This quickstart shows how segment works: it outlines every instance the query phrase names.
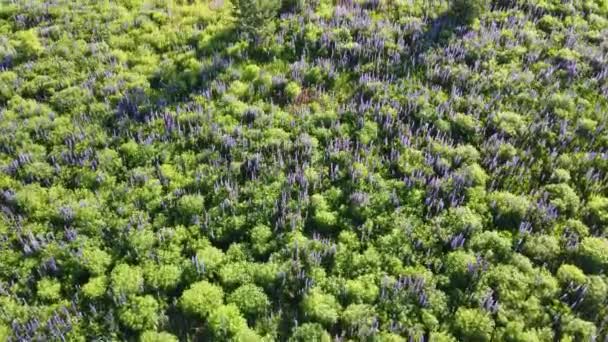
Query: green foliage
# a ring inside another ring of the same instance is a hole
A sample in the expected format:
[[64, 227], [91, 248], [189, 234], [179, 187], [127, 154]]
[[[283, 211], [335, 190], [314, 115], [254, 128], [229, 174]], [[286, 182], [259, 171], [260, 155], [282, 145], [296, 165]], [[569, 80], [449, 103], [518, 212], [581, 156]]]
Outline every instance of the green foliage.
[[140, 342], [175, 342], [179, 341], [178, 338], [171, 334], [166, 332], [146, 331], [140, 335]]
[[215, 308], [210, 314], [208, 320], [209, 327], [214, 337], [220, 340], [226, 340], [238, 334], [247, 328], [247, 322], [241, 315], [236, 305], [232, 304], [222, 305]]
[[246, 328], [238, 331], [235, 335], [234, 339], [235, 341], [260, 342], [264, 341], [264, 339], [258, 335], [255, 331], [251, 329]]
[[84, 286], [83, 284], [82, 290], [85, 296], [89, 298], [94, 299], [98, 298], [102, 296], [106, 293], [108, 282], [107, 277], [103, 276], [99, 276], [90, 279]]
[[14, 85], [17, 80], [17, 75], [13, 72], [8, 71], [0, 72], [0, 102], [6, 102], [14, 96]]
[[245, 81], [252, 81], [257, 78], [260, 72], [260, 67], [254, 64], [250, 64], [246, 66], [245, 67], [243, 71], [242, 78]]
[[523, 220], [529, 206], [529, 202], [525, 197], [516, 195], [506, 192], [494, 192], [489, 195], [490, 205], [494, 215], [494, 221], [499, 227], [504, 228], [516, 229], [521, 221]]
[[125, 305], [119, 310], [119, 319], [124, 325], [133, 330], [140, 331], [155, 328], [158, 322], [159, 316], [158, 318], [159, 304], [151, 295], [146, 295], [144, 296], [136, 296], [130, 297]]
[[286, 86], [284, 92], [285, 90], [285, 94], [289, 100], [294, 101], [301, 93], [301, 88], [297, 83], [293, 82], [289, 82]]
[[468, 207], [457, 207], [455, 208], [451, 208], [444, 213], [446, 215], [438, 217], [438, 223], [442, 231], [445, 231], [445, 235], [449, 236], [453, 236], [461, 233], [469, 235], [475, 235], [482, 230], [482, 218]]
[[186, 290], [182, 294], [179, 301], [181, 308], [187, 313], [199, 316], [203, 318], [207, 316], [216, 309], [215, 308], [223, 304], [223, 299], [224, 293], [221, 287], [212, 284], [206, 281], [200, 281], [193, 284]]
[[19, 31], [15, 33], [14, 37], [15, 41], [14, 43], [15, 49], [20, 57], [25, 59], [29, 59], [38, 56], [45, 50], [41, 43], [38, 37], [36, 30], [32, 29], [28, 29], [30, 30]]
[[131, 266], [127, 264], [120, 264], [115, 266], [111, 273], [111, 287], [113, 292], [116, 296], [124, 294], [125, 295], [140, 293], [143, 289], [144, 281], [141, 269], [137, 266]]
[[478, 18], [484, 10], [486, 6], [487, 2], [486, 0], [451, 0], [451, 10], [454, 16], [460, 20], [464, 21], [465, 23], [469, 23], [474, 20]]
[[61, 297], [61, 284], [57, 280], [45, 278], [38, 281], [37, 286], [37, 293], [38, 297], [44, 300], [53, 302], [59, 300]]
[[540, 264], [546, 263], [551, 264], [560, 256], [560, 247], [558, 239], [553, 236], [541, 234], [543, 235], [532, 235], [527, 238], [524, 244], [523, 253]]
[[562, 264], [557, 271], [557, 277], [562, 285], [566, 285], [571, 283], [580, 285], [585, 283], [586, 279], [585, 275], [577, 266], [566, 264]]
[[588, 272], [592, 273], [596, 273], [600, 272], [608, 267], [608, 240], [604, 238], [592, 237], [586, 237], [581, 242], [578, 247], [576, 252], [577, 258], [581, 267]]
[[152, 287], [157, 289], [168, 290], [175, 288], [178, 284], [180, 280], [182, 272], [178, 265], [158, 265], [151, 263], [144, 268], [144, 278], [146, 279], [146, 283]]
[[93, 275], [103, 275], [106, 271], [111, 263], [111, 255], [97, 248], [93, 247], [94, 248], [85, 248], [82, 253], [83, 253], [83, 263], [89, 272]]
[[273, 19], [276, 17], [281, 6], [281, 0], [233, 0], [235, 8], [235, 16], [237, 20], [239, 28], [245, 35], [251, 39], [255, 39], [263, 41], [269, 37], [273, 33], [274, 27], [274, 23]]
[[2, 340], [4, 341], [9, 339], [11, 332], [9, 327], [4, 325], [0, 325], [0, 340]]
[[259, 255], [263, 255], [267, 253], [272, 249], [273, 245], [273, 235], [272, 231], [268, 226], [264, 225], [256, 225], [250, 232], [253, 251]]
[[302, 302], [302, 310], [306, 315], [319, 322], [327, 326], [330, 326], [337, 322], [341, 308], [335, 297], [330, 294], [324, 293], [315, 288], [309, 293], [305, 297]]
[[468, 341], [490, 341], [492, 337], [492, 333], [495, 324], [491, 317], [488, 314], [484, 313], [478, 309], [471, 309], [459, 308], [455, 315], [454, 322], [455, 335], [460, 339]]
[[524, 322], [509, 322], [504, 328], [500, 330], [499, 335], [501, 340], [514, 342], [519, 341], [538, 341], [551, 340], [551, 336], [543, 336], [543, 331], [534, 331], [526, 330]]
[[86, 105], [89, 99], [89, 95], [86, 90], [79, 87], [70, 87], [60, 91], [56, 93], [50, 98], [50, 102], [56, 110], [62, 113], [76, 113], [80, 111], [86, 110]]
[[602, 276], [593, 275], [588, 278], [587, 286], [588, 290], [585, 296], [582, 310], [588, 315], [586, 316], [592, 318], [603, 314], [606, 310], [605, 304], [608, 297], [608, 285]]
[[456, 341], [456, 339], [448, 333], [439, 331], [435, 332], [432, 332], [430, 337], [430, 341], [435, 342], [452, 342]]
[[471, 253], [460, 251], [456, 251], [448, 254], [446, 260], [446, 267], [448, 270], [448, 274], [447, 274], [451, 281], [452, 286], [456, 288], [462, 288], [467, 285], [470, 281], [471, 274], [468, 271], [470, 265], [474, 265], [476, 262], [476, 257]]
[[480, 234], [473, 237], [471, 241], [471, 248], [475, 251], [485, 254], [490, 259], [496, 258], [499, 260], [505, 260], [512, 252], [512, 243], [510, 234], [507, 232], [485, 231]]
[[608, 198], [599, 196], [594, 196], [587, 202], [587, 209], [588, 217], [590, 224], [605, 226], [608, 222]]
[[204, 200], [203, 196], [199, 195], [185, 195], [179, 199], [178, 203], [178, 207], [179, 213], [185, 217], [191, 217], [194, 215], [200, 214], [204, 209]]
[[229, 287], [234, 288], [240, 285], [247, 284], [253, 280], [252, 267], [250, 263], [239, 261], [225, 264], [219, 271], [219, 277], [223, 285]]
[[561, 214], [571, 216], [575, 214], [579, 210], [580, 200], [575, 191], [571, 187], [566, 184], [554, 184], [546, 186], [545, 189], [550, 195], [550, 203], [554, 205], [558, 210]]
[[251, 284], [247, 284], [238, 288], [228, 296], [227, 301], [229, 303], [235, 304], [242, 313], [250, 317], [259, 317], [266, 313], [270, 306], [270, 303], [268, 297], [260, 287]]
[[464, 137], [475, 134], [478, 129], [478, 122], [476, 122], [475, 118], [469, 115], [462, 113], [456, 113], [453, 119], [453, 123], [451, 126], [454, 131], [460, 135]]
[[563, 328], [562, 329], [563, 339], [568, 340], [581, 341], [590, 340], [597, 336], [596, 327], [590, 322], [577, 318], [571, 316], [567, 316], [562, 319]]
[[351, 279], [347, 280], [345, 285], [346, 289], [346, 294], [351, 302], [358, 303], [373, 303], [379, 295], [379, 289], [375, 282], [375, 278], [371, 275], [364, 275], [355, 279]]
[[[516, 113], [510, 112], [503, 112], [496, 114], [493, 119], [493, 124], [501, 131], [509, 135], [514, 136], [520, 134], [524, 131], [526, 123], [523, 120], [522, 116]], [[473, 0], [468, 2], [474, 2]], [[473, 16], [473, 13], [469, 14]]]
[[369, 336], [373, 335], [374, 313], [374, 309], [372, 306], [365, 304], [351, 304], [346, 308], [341, 316], [344, 323], [347, 328], [358, 332], [354, 335], [362, 337]]
[[304, 323], [296, 328], [293, 333], [289, 340], [295, 342], [313, 341], [328, 342], [332, 340], [328, 332], [324, 330], [323, 326], [317, 323]]
[[313, 219], [315, 223], [319, 228], [330, 229], [336, 225], [338, 221], [337, 215], [331, 209], [327, 201], [321, 194], [316, 194], [312, 196], [311, 200], [314, 210], [314, 214]]
[[217, 272], [224, 261], [225, 257], [224, 253], [219, 249], [215, 247], [211, 246], [206, 246], [206, 247], [197, 251], [196, 256], [197, 258], [204, 267], [206, 272], [212, 273]]

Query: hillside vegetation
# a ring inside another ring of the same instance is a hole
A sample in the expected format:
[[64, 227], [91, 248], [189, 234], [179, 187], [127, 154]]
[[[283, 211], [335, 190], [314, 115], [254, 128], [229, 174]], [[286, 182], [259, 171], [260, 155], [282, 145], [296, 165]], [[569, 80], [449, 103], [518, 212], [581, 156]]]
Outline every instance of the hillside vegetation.
[[0, 341], [255, 341], [572, 342], [605, 341], [608, 335], [608, 2], [604, 0], [212, 0], [173, 1], [157, 0], [0, 0]]

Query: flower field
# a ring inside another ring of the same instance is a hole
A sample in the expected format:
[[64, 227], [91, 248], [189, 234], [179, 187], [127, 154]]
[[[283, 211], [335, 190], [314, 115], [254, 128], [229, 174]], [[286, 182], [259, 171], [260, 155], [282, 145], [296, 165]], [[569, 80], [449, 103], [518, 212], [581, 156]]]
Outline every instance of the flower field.
[[0, 341], [198, 341], [563, 342], [608, 341], [608, 2], [604, 0], [81, 0], [0, 0]]

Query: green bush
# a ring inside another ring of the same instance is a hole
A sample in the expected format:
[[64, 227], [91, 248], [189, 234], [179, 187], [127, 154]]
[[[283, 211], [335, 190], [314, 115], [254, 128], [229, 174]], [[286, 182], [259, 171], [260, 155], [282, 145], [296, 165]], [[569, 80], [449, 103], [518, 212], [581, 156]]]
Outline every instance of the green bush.
[[193, 284], [186, 290], [182, 294], [179, 301], [180, 302], [180, 306], [185, 312], [202, 317], [206, 317], [216, 309], [219, 306], [223, 304], [224, 293], [221, 287], [212, 284], [206, 281], [200, 281]]
[[24, 59], [28, 59], [39, 56], [44, 50], [44, 48], [41, 43], [38, 37], [37, 33], [35, 29], [28, 29], [30, 30], [19, 31], [14, 35], [15, 41], [15, 48], [19, 56]]
[[478, 18], [482, 14], [485, 9], [487, 5], [487, 0], [451, 0], [450, 4], [452, 13], [456, 19], [462, 20], [465, 23], [469, 23]]
[[503, 228], [516, 229], [524, 218], [529, 206], [529, 202], [524, 196], [519, 196], [506, 192], [494, 192], [489, 195], [490, 206], [494, 215], [494, 221], [498, 227]]
[[214, 337], [221, 340], [227, 340], [243, 331], [247, 329], [247, 322], [241, 315], [236, 305], [232, 304], [222, 305], [217, 307], [209, 314], [208, 321], [209, 327]]
[[590, 273], [596, 273], [600, 272], [608, 267], [608, 242], [605, 238], [593, 237], [585, 237], [580, 243], [577, 249], [576, 254], [580, 266], [586, 271]]
[[124, 294], [127, 295], [139, 293], [143, 291], [144, 280], [142, 272], [139, 266], [131, 266], [127, 264], [120, 264], [115, 266], [111, 273], [111, 286], [113, 293], [117, 296]]
[[149, 329], [153, 329], [157, 326], [159, 317], [158, 312], [160, 308], [158, 303], [151, 295], [146, 295], [144, 296], [138, 296], [130, 297], [125, 305], [119, 310], [119, 319], [124, 325], [133, 330], [140, 331]]
[[59, 300], [61, 297], [61, 284], [57, 280], [45, 278], [38, 281], [37, 286], [37, 293], [38, 297], [44, 300], [53, 302]]
[[324, 330], [323, 326], [317, 323], [304, 323], [296, 328], [290, 337], [289, 341], [297, 342], [312, 341], [329, 342], [331, 341], [331, 337], [328, 332]]
[[327, 326], [331, 326], [337, 322], [341, 309], [339, 303], [332, 295], [324, 293], [317, 289], [314, 289], [306, 295], [302, 302], [302, 311], [311, 318]]
[[274, 22], [273, 20], [278, 14], [281, 4], [281, 0], [233, 0], [235, 7], [235, 14], [240, 30], [250, 39], [256, 39], [264, 41], [266, 39], [273, 33], [274, 27]]
[[179, 341], [178, 338], [171, 334], [166, 332], [146, 331], [140, 335], [140, 342], [175, 342]]
[[473, 309], [459, 308], [455, 315], [454, 322], [455, 335], [462, 340], [471, 341], [491, 341], [495, 324], [491, 317], [487, 314], [478, 309]]
[[83, 284], [82, 290], [84, 295], [89, 298], [94, 299], [101, 297], [106, 293], [108, 281], [106, 276], [99, 276], [90, 279], [84, 286]]
[[236, 305], [242, 313], [250, 317], [259, 317], [266, 313], [270, 306], [270, 302], [267, 296], [260, 287], [250, 284], [246, 284], [236, 289], [233, 293], [228, 296], [227, 301], [228, 302]]

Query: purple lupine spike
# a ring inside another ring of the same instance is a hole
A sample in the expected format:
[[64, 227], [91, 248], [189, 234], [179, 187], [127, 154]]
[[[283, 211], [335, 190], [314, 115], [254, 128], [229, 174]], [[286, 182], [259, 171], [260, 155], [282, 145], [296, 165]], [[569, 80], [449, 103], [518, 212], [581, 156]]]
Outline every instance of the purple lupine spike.
[[67, 227], [67, 225], [64, 229], [64, 234], [67, 240], [70, 242], [74, 241], [77, 237], [78, 235], [77, 231], [73, 228]]
[[55, 258], [53, 257], [51, 257], [45, 264], [46, 267], [52, 271], [55, 272], [59, 269], [58, 268], [56, 264]]
[[463, 246], [466, 240], [466, 239], [462, 233], [459, 233], [459, 234], [453, 237], [450, 241], [450, 248], [455, 249], [459, 248]]
[[24, 253], [24, 254], [28, 255], [32, 254], [33, 251], [31, 247], [26, 243], [24, 243], [22, 248]]
[[428, 305], [428, 300], [427, 296], [425, 292], [421, 292], [418, 296], [418, 304], [419, 302], [420, 306], [425, 307]]
[[369, 200], [369, 196], [365, 193], [358, 191], [351, 194], [350, 199], [351, 203], [358, 206], [363, 206], [367, 204]]
[[496, 313], [498, 310], [498, 302], [494, 297], [494, 292], [490, 291], [483, 299], [481, 304], [482, 308], [491, 313]]
[[522, 234], [527, 234], [531, 233], [532, 229], [532, 225], [530, 222], [526, 221], [522, 221], [519, 226], [519, 233]]

